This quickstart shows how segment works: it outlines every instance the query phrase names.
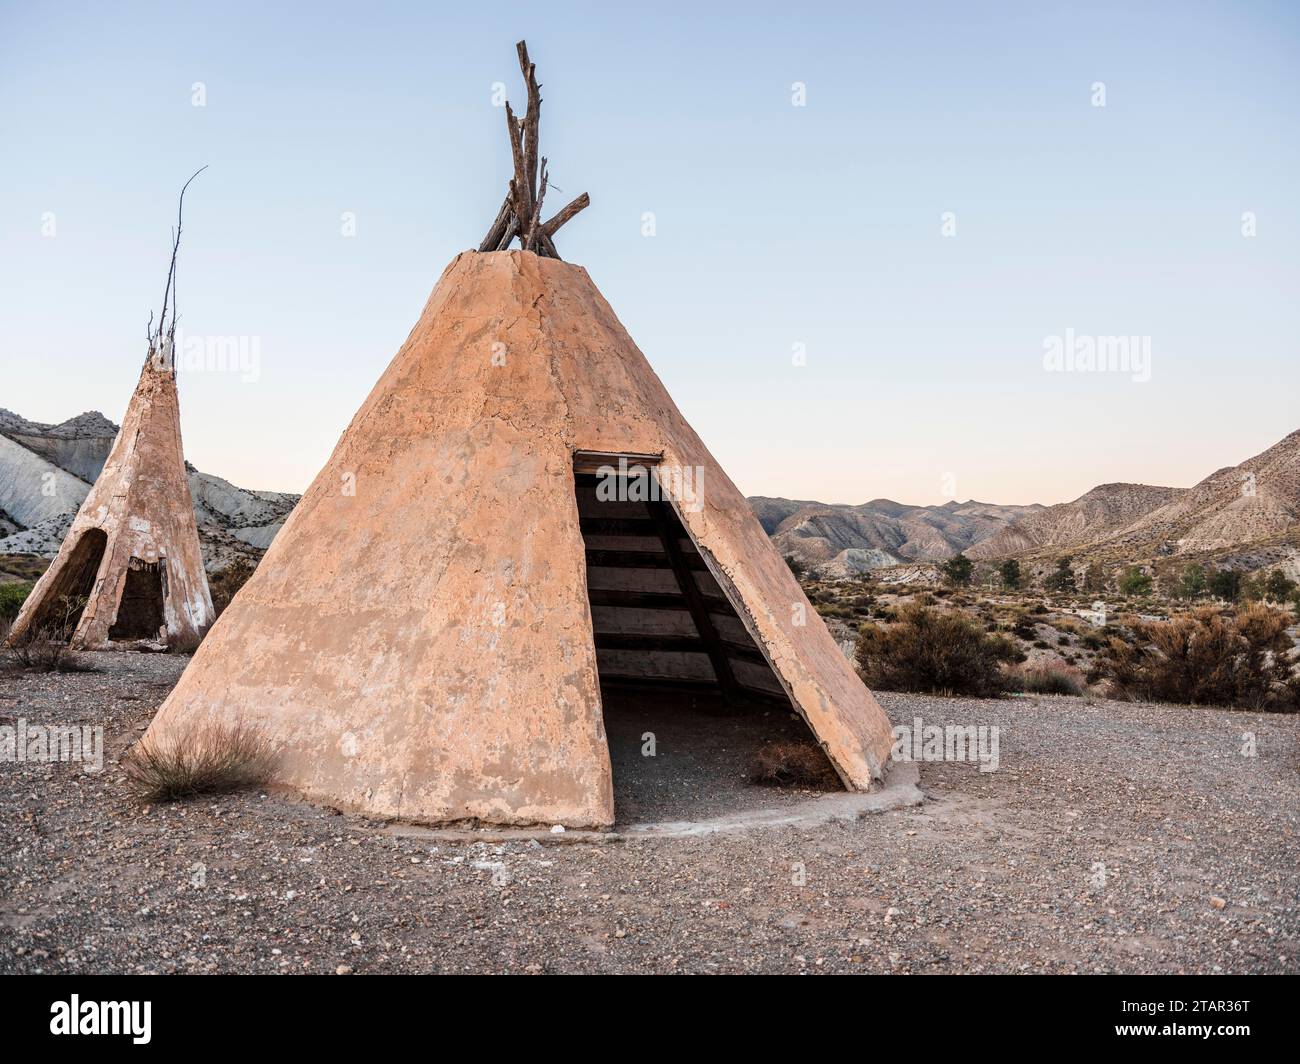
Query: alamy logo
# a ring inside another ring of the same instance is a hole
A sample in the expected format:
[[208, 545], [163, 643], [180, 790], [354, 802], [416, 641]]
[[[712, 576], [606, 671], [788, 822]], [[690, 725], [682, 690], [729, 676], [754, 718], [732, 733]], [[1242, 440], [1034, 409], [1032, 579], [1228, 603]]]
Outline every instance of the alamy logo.
[[54, 1001], [50, 1007], [51, 1015], [50, 1030], [53, 1035], [130, 1035], [134, 1044], [149, 1044], [151, 1037], [151, 1002], [118, 1002], [82, 1001], [78, 994], [72, 994], [69, 1001]]
[[94, 772], [103, 771], [103, 727], [79, 725], [44, 725], [28, 724], [25, 718], [19, 718], [14, 725], [0, 725], [0, 762], [79, 762], [86, 766], [86, 770]]
[[1076, 333], [1072, 328], [1066, 328], [1064, 335], [1048, 335], [1043, 342], [1044, 351], [1043, 366], [1047, 372], [1095, 372], [1128, 373], [1134, 382], [1145, 383], [1151, 380], [1151, 352], [1152, 340], [1150, 336], [1096, 336]]
[[704, 470], [703, 466], [683, 467], [671, 465], [657, 465], [649, 469], [641, 464], [629, 465], [627, 458], [620, 456], [618, 466], [602, 465], [597, 471], [596, 498], [603, 502], [626, 502], [667, 501], [676, 503], [682, 511], [695, 513], [703, 509], [703, 492]]
[[1000, 734], [998, 726], [924, 725], [922, 719], [917, 717], [911, 726], [899, 725], [892, 729], [894, 741], [891, 757], [898, 762], [979, 762], [979, 772], [995, 772], [1000, 766], [999, 746]]

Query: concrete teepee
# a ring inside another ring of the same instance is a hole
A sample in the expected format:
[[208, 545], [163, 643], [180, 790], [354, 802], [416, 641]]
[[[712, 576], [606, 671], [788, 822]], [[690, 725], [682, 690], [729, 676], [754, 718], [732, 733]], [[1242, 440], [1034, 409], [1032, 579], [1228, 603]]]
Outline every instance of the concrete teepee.
[[151, 725], [146, 741], [178, 745], [207, 724], [236, 721], [261, 729], [280, 752], [274, 782], [337, 807], [425, 822], [560, 823], [576, 827], [607, 826], [615, 820], [610, 766], [601, 696], [613, 683], [640, 683], [666, 693], [704, 687], [719, 690], [739, 708], [772, 704], [801, 715], [847, 788], [865, 790], [883, 776], [892, 740], [889, 720], [859, 679], [747, 505], [682, 415], [585, 271], [559, 260], [552, 238], [559, 224], [542, 223], [530, 161], [536, 158], [535, 78], [521, 46], [520, 57], [533, 102], [523, 121], [508, 114], [517, 170], [510, 193], [481, 251], [462, 252], [445, 270], [419, 320], [259, 566], [209, 635]]
[[179, 214], [171, 266], [158, 325], [149, 329], [149, 352], [110, 454], [73, 521], [55, 560], [33, 589], [10, 631], [10, 643], [37, 636], [68, 639], [73, 647], [85, 649], [128, 648], [141, 642], [193, 649], [214, 619], [182, 451], [177, 386], [172, 352], [175, 323], [175, 267], [180, 235]]

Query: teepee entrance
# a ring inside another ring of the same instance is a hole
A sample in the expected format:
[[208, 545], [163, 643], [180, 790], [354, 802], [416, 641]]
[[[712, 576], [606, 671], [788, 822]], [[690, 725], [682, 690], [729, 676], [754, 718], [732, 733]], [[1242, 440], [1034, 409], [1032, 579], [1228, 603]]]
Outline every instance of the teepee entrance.
[[42, 598], [39, 610], [32, 615], [30, 630], [35, 634], [62, 642], [69, 641], [76, 630], [95, 585], [107, 543], [107, 535], [99, 528], [90, 528], [81, 534], [69, 551], [68, 560], [50, 586], [48, 594]]
[[581, 452], [575, 458], [574, 478], [580, 526], [585, 548], [587, 581], [597, 665], [602, 687], [674, 688], [718, 695], [729, 704], [755, 698], [790, 709], [789, 698], [683, 525], [657, 471], [659, 456]]
[[574, 484], [582, 539], [602, 711], [611, 764], [616, 809], [620, 820], [679, 819], [711, 814], [717, 802], [743, 803], [746, 783], [776, 744], [802, 749], [803, 757], [821, 765], [820, 787], [837, 790], [841, 784], [802, 718], [676, 511], [678, 506], [690, 506], [695, 488], [686, 477], [676, 478], [689, 495], [670, 498], [657, 473], [659, 456], [581, 452], [575, 457]]
[[165, 559], [151, 563], [133, 556], [129, 561], [115, 621], [109, 631], [109, 640], [157, 639], [164, 625], [165, 577]]

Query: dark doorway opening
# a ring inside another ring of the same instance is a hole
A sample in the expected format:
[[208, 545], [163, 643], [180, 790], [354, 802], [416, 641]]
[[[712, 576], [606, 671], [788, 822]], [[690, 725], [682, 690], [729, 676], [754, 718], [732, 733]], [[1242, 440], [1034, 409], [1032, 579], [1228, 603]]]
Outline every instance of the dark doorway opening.
[[92, 528], [83, 532], [66, 561], [44, 593], [26, 629], [31, 636], [66, 642], [70, 641], [75, 633], [95, 585], [107, 543], [107, 535], [102, 529]]
[[652, 471], [655, 459], [649, 456], [580, 454], [575, 457], [575, 489], [587, 564], [587, 582], [605, 723], [613, 770], [617, 820], [698, 818], [742, 807], [771, 804], [774, 788], [753, 786], [751, 772], [774, 743], [797, 746], [826, 771], [801, 789], [840, 789], [839, 780], [766, 659], [702, 557]]
[[109, 631], [109, 640], [157, 639], [164, 624], [165, 577], [163, 561], [150, 563], [132, 556], [129, 561], [125, 580], [114, 623]]

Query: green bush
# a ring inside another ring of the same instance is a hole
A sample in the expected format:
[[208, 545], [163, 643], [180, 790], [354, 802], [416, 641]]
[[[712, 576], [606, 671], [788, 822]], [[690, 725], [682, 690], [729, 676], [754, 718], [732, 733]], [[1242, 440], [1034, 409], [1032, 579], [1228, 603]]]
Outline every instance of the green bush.
[[1195, 599], [1203, 596], [1207, 590], [1208, 582], [1204, 567], [1197, 563], [1189, 563], [1183, 570], [1178, 582], [1175, 593], [1179, 598], [1190, 599]]
[[1288, 578], [1281, 570], [1273, 570], [1264, 581], [1263, 588], [1265, 597], [1272, 601], [1279, 603], [1286, 602], [1291, 599], [1297, 589], [1296, 583]]
[[11, 582], [9, 583], [0, 583], [0, 619], [12, 619], [16, 618], [23, 603], [35, 584], [20, 582]]
[[1056, 570], [1045, 579], [1044, 585], [1047, 589], [1059, 592], [1076, 591], [1076, 583], [1072, 565], [1072, 559], [1069, 555], [1058, 559]]
[[1241, 594], [1243, 579], [1242, 575], [1239, 571], [1231, 570], [1217, 570], [1210, 577], [1208, 586], [1210, 594], [1216, 598], [1229, 602], [1236, 602]]
[[953, 586], [965, 586], [970, 584], [973, 570], [973, 563], [960, 552], [941, 567], [945, 578]]
[[1131, 566], [1119, 580], [1119, 591], [1126, 596], [1141, 596], [1150, 593], [1153, 583], [1152, 577], [1144, 573], [1136, 566]]

